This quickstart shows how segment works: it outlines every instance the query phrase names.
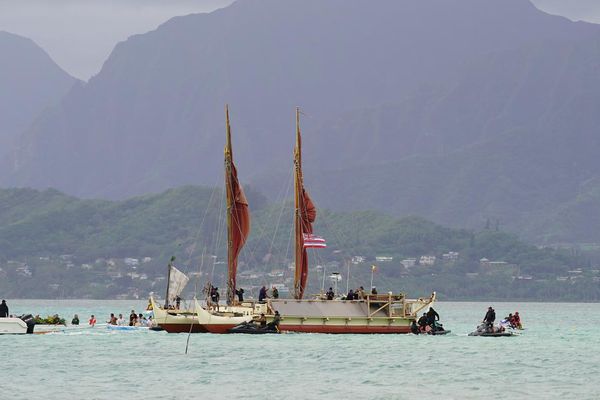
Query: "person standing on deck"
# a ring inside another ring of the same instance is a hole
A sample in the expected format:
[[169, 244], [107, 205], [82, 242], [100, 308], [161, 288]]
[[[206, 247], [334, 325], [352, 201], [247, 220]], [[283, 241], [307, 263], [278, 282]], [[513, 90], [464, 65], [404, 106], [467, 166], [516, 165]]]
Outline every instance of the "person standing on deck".
[[241, 304], [244, 300], [244, 289], [242, 288], [238, 289], [235, 292], [238, 297], [238, 300]]
[[358, 296], [360, 300], [364, 300], [366, 298], [366, 294], [363, 286], [360, 286], [358, 290], [357, 289]]
[[10, 314], [9, 313], [9, 309], [6, 303], [6, 300], [3, 299], [0, 305], [0, 318], [8, 318]]
[[218, 288], [219, 287], [212, 287], [211, 292], [211, 299], [213, 306], [217, 309], [215, 310], [219, 311], [219, 307], [220, 295]]
[[273, 286], [272, 289], [272, 298], [274, 299], [278, 299], [279, 297], [279, 293], [277, 288]]
[[265, 286], [263, 285], [259, 292], [259, 302], [263, 302], [268, 296], [267, 295], [267, 290]]

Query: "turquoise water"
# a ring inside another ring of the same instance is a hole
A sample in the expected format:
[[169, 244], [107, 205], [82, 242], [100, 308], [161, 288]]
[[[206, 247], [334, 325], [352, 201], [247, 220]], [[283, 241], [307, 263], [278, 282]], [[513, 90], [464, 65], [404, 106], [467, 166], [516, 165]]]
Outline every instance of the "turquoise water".
[[[108, 332], [102, 328], [76, 333], [40, 335], [0, 335], [0, 356], [3, 372], [0, 385], [0, 399], [223, 399], [227, 398], [270, 399], [409, 399], [421, 398], [468, 399], [504, 397], [514, 399], [600, 399], [600, 304], [493, 303], [499, 317], [518, 309], [527, 328], [520, 337], [508, 338], [486, 338], [466, 336], [482, 318], [489, 303], [446, 303], [436, 307], [451, 335], [438, 337], [405, 335], [332, 335], [307, 334], [254, 335], [222, 335], [196, 334], [191, 336], [187, 356], [185, 352], [187, 334], [169, 334], [162, 332]], [[118, 301], [65, 301], [15, 300], [8, 302], [12, 313], [54, 314], [70, 317], [77, 312], [82, 322], [93, 313], [103, 322], [110, 312], [128, 314], [131, 309], [142, 310], [146, 302]]]

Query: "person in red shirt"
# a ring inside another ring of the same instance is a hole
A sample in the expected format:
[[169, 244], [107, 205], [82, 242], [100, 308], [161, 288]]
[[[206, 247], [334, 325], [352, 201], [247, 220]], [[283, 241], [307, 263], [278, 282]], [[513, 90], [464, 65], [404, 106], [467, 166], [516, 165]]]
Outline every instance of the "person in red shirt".
[[91, 318], [89, 320], [89, 325], [93, 327], [96, 323], [96, 319], [94, 315], [91, 315]]

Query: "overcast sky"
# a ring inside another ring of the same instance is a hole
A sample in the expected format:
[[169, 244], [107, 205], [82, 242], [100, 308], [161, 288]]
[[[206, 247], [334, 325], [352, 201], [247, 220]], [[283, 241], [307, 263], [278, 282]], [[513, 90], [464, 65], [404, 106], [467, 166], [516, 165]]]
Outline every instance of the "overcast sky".
[[[76, 77], [85, 80], [97, 73], [115, 45], [133, 34], [146, 32], [153, 29], [173, 16], [209, 11], [229, 5], [234, 0], [0, 0], [0, 29], [28, 37], [43, 47], [60, 66]], [[540, 8], [550, 13], [565, 16], [572, 19], [600, 23], [600, 0], [531, 0]]]

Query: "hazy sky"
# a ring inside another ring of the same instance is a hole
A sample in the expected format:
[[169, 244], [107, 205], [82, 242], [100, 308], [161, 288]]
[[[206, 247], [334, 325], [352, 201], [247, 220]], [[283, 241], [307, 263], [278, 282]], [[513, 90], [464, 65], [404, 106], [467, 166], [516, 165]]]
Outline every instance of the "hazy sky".
[[[97, 73], [115, 45], [133, 34], [146, 32], [153, 29], [173, 16], [210, 11], [230, 4], [234, 0], [0, 0], [0, 29], [25, 36], [32, 39], [47, 51], [58, 64], [74, 76], [85, 80]], [[550, 13], [565, 16], [574, 20], [583, 20], [600, 23], [600, 0], [531, 0], [540, 8]]]
[[76, 77], [85, 80], [97, 73], [116, 44], [134, 34], [150, 31], [173, 16], [212, 11], [230, 4], [234, 0], [0, 0], [0, 29], [31, 38], [48, 52], [53, 59], [65, 70]]

